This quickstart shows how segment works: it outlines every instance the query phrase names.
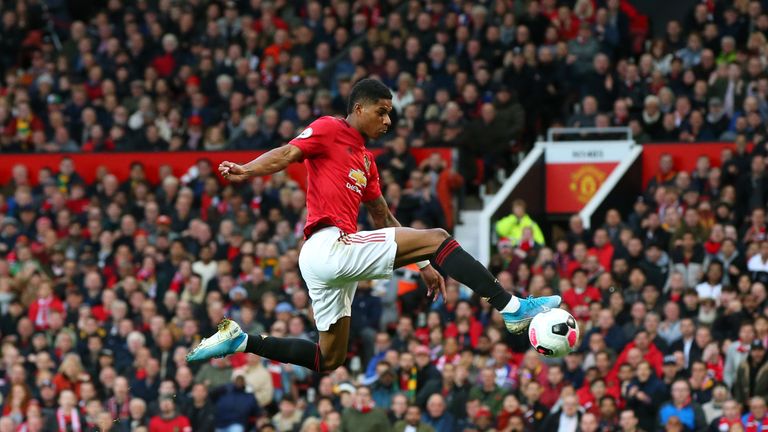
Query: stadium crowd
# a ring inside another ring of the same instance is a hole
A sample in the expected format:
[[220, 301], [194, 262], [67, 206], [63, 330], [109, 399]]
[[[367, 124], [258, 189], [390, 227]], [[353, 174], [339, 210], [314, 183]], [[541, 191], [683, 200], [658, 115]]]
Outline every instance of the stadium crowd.
[[[496, 228], [500, 239], [491, 266], [503, 287], [520, 295], [559, 292], [582, 327], [582, 348], [561, 361], [548, 361], [529, 349], [527, 338], [510, 336], [493, 310], [449, 280], [447, 298], [429, 305], [415, 269], [400, 269], [393, 280], [361, 284], [353, 306], [353, 337], [348, 364], [325, 376], [243, 354], [202, 364], [186, 364], [184, 354], [228, 315], [249, 332], [316, 339], [309, 302], [296, 262], [305, 208], [302, 189], [284, 174], [234, 187], [219, 181], [204, 158], [183, 177], [161, 168], [155, 184], [139, 162], [126, 180], [103, 171], [87, 184], [71, 158], [35, 173], [17, 164], [0, 192], [0, 358], [1, 432], [12, 431], [513, 431], [758, 431], [768, 429], [768, 315], [768, 251], [766, 150], [768, 11], [762, 1], [701, 1], [685, 19], [668, 21], [664, 37], [650, 39], [644, 19], [626, 0], [377, 1], [373, 0], [208, 2], [159, 0], [73, 2], [21, 0], [0, 5], [0, 119], [2, 152], [99, 152], [177, 150], [264, 150], [285, 143], [318, 115], [343, 114], [350, 86], [362, 76], [377, 76], [394, 89], [396, 128], [377, 145], [388, 149], [378, 160], [387, 199], [397, 217], [407, 225], [453, 227], [452, 195], [464, 183], [470, 188], [497, 167], [510, 169], [513, 156], [549, 126], [630, 126], [637, 140], [730, 140], [719, 167], [702, 157], [694, 172], [677, 172], [669, 155], [631, 212], [607, 211], [604, 224], [591, 232], [574, 216], [566, 236], [548, 241], [519, 200]], [[453, 147], [461, 153], [457, 174], [437, 155], [418, 165], [408, 149], [414, 147]]]

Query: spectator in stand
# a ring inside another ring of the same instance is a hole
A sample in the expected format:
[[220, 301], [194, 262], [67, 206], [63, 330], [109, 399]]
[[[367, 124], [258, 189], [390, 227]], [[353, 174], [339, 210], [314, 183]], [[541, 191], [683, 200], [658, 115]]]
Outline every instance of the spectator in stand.
[[295, 429], [301, 422], [303, 415], [303, 411], [297, 407], [294, 399], [286, 395], [279, 402], [279, 412], [273, 416], [272, 421], [278, 431], [290, 431]]
[[[595, 127], [595, 118], [597, 115], [597, 100], [592, 96], [585, 96], [581, 102], [580, 111], [572, 115], [570, 119], [568, 119], [568, 125], [572, 127]], [[590, 61], [591, 63], [591, 56]]]
[[251, 418], [258, 418], [261, 414], [261, 409], [253, 394], [245, 392], [245, 377], [241, 374], [235, 374], [233, 383], [223, 388], [215, 389], [211, 392], [211, 396], [216, 402], [216, 432], [235, 432], [247, 430], [249, 424], [251, 424]]
[[539, 399], [542, 404], [551, 409], [559, 399], [563, 389], [565, 386], [563, 370], [559, 365], [553, 365], [548, 368], [546, 380], [542, 384], [543, 391]]
[[370, 431], [389, 430], [391, 427], [385, 411], [374, 406], [370, 391], [367, 387], [359, 386], [355, 392], [353, 405], [345, 410], [342, 416], [342, 421], [341, 430]]
[[427, 404], [426, 411], [422, 416], [422, 421], [437, 431], [457, 431], [458, 429], [457, 420], [449, 413], [446, 410], [445, 400], [443, 396], [439, 394], [435, 394], [429, 397]]
[[58, 403], [59, 407], [56, 411], [55, 419], [56, 423], [54, 428], [58, 428], [60, 430], [80, 430], [84, 421], [81, 413], [77, 406], [77, 398], [73, 391], [65, 390], [60, 393]]
[[684, 380], [677, 380], [672, 385], [671, 391], [672, 399], [668, 402], [662, 405], [659, 413], [661, 425], [666, 424], [671, 418], [676, 417], [684, 426], [690, 430], [699, 430], [705, 426], [705, 418], [700, 405], [692, 401], [690, 385]]
[[50, 327], [49, 318], [50, 314], [55, 311], [60, 313], [64, 313], [64, 307], [61, 301], [54, 294], [50, 282], [44, 282], [37, 288], [37, 300], [30, 305], [28, 316], [35, 326], [35, 330], [42, 331], [46, 330]]
[[712, 261], [707, 268], [703, 281], [699, 284], [696, 287], [699, 299], [711, 299], [718, 302], [721, 296], [722, 286], [721, 281], [723, 277], [723, 264], [718, 261]]
[[396, 138], [390, 142], [386, 152], [376, 158], [377, 165], [381, 171], [388, 171], [392, 176], [395, 182], [404, 188], [412, 172], [414, 172], [417, 166], [416, 161], [412, 154], [408, 151], [407, 142], [404, 138]]
[[763, 397], [757, 396], [749, 399], [748, 410], [742, 415], [741, 422], [745, 430], [753, 430], [751, 429], [761, 430], [768, 420], [766, 416], [768, 413], [768, 408], [766, 405], [766, 401]]
[[561, 409], [553, 412], [546, 418], [541, 430], [576, 431], [583, 415], [579, 410], [578, 400], [575, 396], [571, 395], [563, 398]]
[[377, 371], [376, 376], [378, 377], [374, 383], [370, 385], [373, 400], [375, 405], [383, 409], [389, 409], [393, 396], [399, 393], [399, 387], [395, 382], [395, 374], [390, 365], [387, 362], [383, 361], [377, 365]]
[[192, 400], [185, 408], [184, 414], [189, 418], [191, 424], [200, 429], [211, 430], [215, 428], [215, 409], [208, 396], [208, 391], [205, 385], [201, 384], [194, 384], [192, 391]]
[[394, 432], [433, 432], [436, 430], [421, 421], [421, 409], [417, 406], [408, 406], [408, 408], [406, 412], [405, 419], [394, 424]]
[[723, 411], [722, 415], [714, 419], [710, 424], [710, 431], [717, 431], [723, 429], [728, 430], [735, 425], [743, 426], [742, 424], [741, 407], [739, 403], [731, 399], [728, 400], [723, 403]]
[[573, 271], [572, 276], [573, 286], [570, 290], [563, 292], [563, 301], [569, 308], [574, 317], [582, 320], [589, 317], [589, 305], [594, 302], [600, 302], [602, 298], [600, 293], [595, 287], [588, 285], [587, 271], [580, 268]]
[[736, 284], [736, 280], [741, 274], [746, 272], [746, 265], [742, 253], [738, 250], [736, 240], [728, 238], [724, 238], [721, 244], [720, 251], [711, 259], [718, 260], [723, 263], [724, 271], [725, 272], [722, 279], [724, 288], [726, 286], [733, 286]]
[[230, 143], [232, 150], [251, 150], [262, 149], [266, 147], [266, 138], [261, 133], [259, 129], [259, 121], [257, 117], [253, 115], [249, 115], [243, 119], [243, 130], [237, 135], [232, 137]]
[[660, 186], [671, 186], [674, 182], [677, 173], [674, 169], [674, 163], [672, 155], [668, 154], [664, 154], [659, 158], [658, 172], [651, 179], [648, 184], [648, 188], [646, 192], [647, 195], [652, 196]]
[[763, 240], [759, 242], [759, 251], [750, 258], [747, 264], [747, 268], [751, 274], [752, 280], [760, 281], [764, 283], [768, 282], [768, 240]]
[[466, 413], [465, 408], [471, 390], [470, 385], [467, 381], [468, 373], [465, 366], [454, 366], [448, 363], [442, 371], [442, 383], [435, 380], [430, 381], [417, 393], [416, 403], [420, 406], [427, 406], [429, 399], [433, 394], [446, 394], [448, 399], [444, 402], [447, 404], [447, 412], [451, 414], [454, 418], [460, 418], [464, 417]]
[[455, 217], [454, 196], [464, 183], [463, 177], [450, 168], [445, 160], [437, 153], [433, 153], [430, 157], [422, 161], [419, 168], [429, 180], [426, 182], [434, 192], [442, 208], [442, 211], [445, 218], [445, 226], [448, 231], [452, 231], [456, 222]]
[[542, 232], [538, 225], [526, 212], [526, 203], [519, 199], [512, 202], [512, 213], [498, 221], [496, 225], [496, 232], [500, 237], [507, 238], [514, 244], [518, 244], [523, 236], [523, 230], [529, 227], [532, 231], [532, 237], [537, 245], [543, 245], [545, 240]]
[[445, 217], [443, 209], [437, 196], [433, 193], [433, 189], [430, 183], [432, 178], [427, 176], [421, 171], [413, 171], [410, 173], [409, 188], [404, 191], [403, 195], [413, 203], [414, 207], [410, 218], [406, 219], [406, 223], [414, 223], [419, 221], [427, 227], [439, 227], [445, 225]]
[[650, 339], [649, 334], [647, 330], [641, 329], [635, 335], [633, 341], [628, 343], [617, 359], [613, 371], [618, 371], [619, 366], [625, 363], [630, 356], [635, 354], [630, 352], [636, 349], [640, 357], [648, 362], [653, 368], [657, 375], [661, 374], [663, 359], [663, 355]]
[[700, 244], [696, 243], [695, 235], [691, 232], [684, 232], [679, 242], [679, 246], [676, 246], [672, 254], [673, 270], [682, 274], [686, 285], [690, 287], [695, 287], [704, 272], [703, 266], [704, 256], [704, 251]]
[[589, 251], [590, 254], [596, 256], [601, 266], [605, 269], [612, 268], [612, 262], [614, 255], [615, 249], [610, 240], [608, 233], [605, 229], [602, 228], [595, 230], [593, 237], [593, 246]]
[[766, 350], [761, 341], [757, 340], [753, 340], [747, 358], [739, 365], [733, 385], [733, 391], [734, 399], [745, 405], [753, 396], [767, 397], [768, 393], [768, 365], [766, 362]]
[[737, 215], [742, 217], [757, 208], [761, 208], [765, 207], [766, 199], [765, 194], [768, 189], [768, 177], [765, 172], [765, 165], [763, 156], [756, 154], [752, 159], [749, 171], [742, 174], [739, 178], [736, 185], [738, 193], [738, 202]]
[[639, 420], [636, 414], [632, 410], [626, 409], [621, 411], [619, 419], [619, 431], [624, 432], [638, 432], [642, 430], [638, 427], [639, 423]]
[[719, 383], [714, 385], [712, 392], [712, 399], [708, 402], [702, 405], [702, 408], [705, 414], [706, 421], [709, 425], [724, 414], [725, 406], [728, 402], [729, 396], [728, 389], [724, 384]]
[[723, 380], [727, 386], [731, 387], [735, 381], [742, 364], [748, 357], [752, 344], [755, 339], [755, 330], [753, 325], [749, 323], [742, 323], [739, 328], [738, 339], [734, 341], [730, 344], [726, 353], [726, 359], [724, 369]]
[[[603, 338], [607, 346], [615, 352], [620, 352], [623, 348], [625, 344], [624, 334], [619, 326], [616, 324], [614, 315], [608, 309], [604, 309], [600, 311], [597, 321], [597, 325], [588, 331], [582, 338], [582, 350], [587, 348], [590, 337], [594, 334], [600, 334]], [[582, 293], [583, 297], [587, 297], [586, 293]], [[572, 311], [574, 309], [569, 305]]]
[[662, 380], [658, 378], [650, 363], [646, 361], [642, 361], [637, 367], [637, 372], [636, 377], [631, 380], [626, 389], [626, 394], [621, 395], [627, 401], [627, 407], [632, 409], [638, 417], [641, 429], [652, 430], [657, 417], [661, 402], [662, 396], [667, 390]]
[[172, 431], [191, 432], [193, 428], [188, 418], [182, 415], [177, 412], [173, 396], [171, 395], [165, 395], [160, 398], [160, 412], [149, 421], [148, 432], [168, 432]]
[[472, 388], [469, 393], [469, 400], [476, 400], [480, 401], [480, 404], [487, 407], [494, 412], [499, 412], [502, 403], [505, 390], [496, 384], [496, 374], [494, 370], [490, 368], [485, 368], [480, 373], [480, 384]]

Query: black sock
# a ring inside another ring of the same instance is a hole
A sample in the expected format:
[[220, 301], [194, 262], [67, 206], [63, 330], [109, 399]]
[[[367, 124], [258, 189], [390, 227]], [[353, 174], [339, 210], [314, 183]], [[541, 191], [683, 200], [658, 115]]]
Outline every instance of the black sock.
[[504, 290], [493, 275], [478, 261], [464, 250], [453, 237], [449, 237], [440, 245], [435, 254], [433, 261], [450, 276], [471, 289], [489, 302], [495, 308], [500, 311], [505, 308], [513, 296]]
[[263, 337], [260, 335], [248, 335], [245, 352], [256, 354], [271, 360], [298, 365], [319, 372], [321, 371], [322, 357], [319, 345], [304, 339], [292, 338]]

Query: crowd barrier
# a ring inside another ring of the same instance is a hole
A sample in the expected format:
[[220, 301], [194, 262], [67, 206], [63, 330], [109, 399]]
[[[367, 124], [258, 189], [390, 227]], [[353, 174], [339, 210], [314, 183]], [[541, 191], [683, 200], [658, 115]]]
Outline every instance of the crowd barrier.
[[704, 142], [702, 143], [649, 143], [643, 144], [642, 165], [643, 185], [647, 185], [648, 181], [658, 172], [660, 157], [664, 154], [671, 154], [674, 161], [674, 169], [678, 171], [683, 170], [691, 172], [695, 169], [697, 159], [701, 156], [709, 156], [712, 166], [719, 166], [721, 162], [721, 156], [722, 150], [728, 148], [735, 149], [735, 145], [731, 142]]
[[[63, 157], [69, 157], [73, 160], [77, 173], [87, 182], [91, 182], [95, 179], [99, 168], [104, 167], [121, 181], [127, 180], [132, 162], [141, 162], [144, 166], [148, 180], [155, 184], [158, 180], [159, 168], [164, 165], [169, 165], [176, 176], [180, 177], [201, 159], [205, 159], [211, 162], [215, 169], [221, 161], [227, 160], [239, 163], [245, 163], [264, 153], [264, 151], [187, 151], [183, 152], [147, 152], [101, 153], [8, 154], [0, 155], [0, 184], [6, 183], [10, 180], [13, 166], [18, 164], [27, 165], [33, 185], [37, 183], [37, 172], [46, 166], [56, 172]], [[410, 151], [418, 163], [435, 153], [439, 153], [450, 167], [453, 163], [452, 148], [415, 148]], [[304, 187], [306, 183], [306, 171], [303, 164], [291, 164], [287, 170], [288, 175]], [[375, 156], [382, 155], [384, 148], [370, 149]]]

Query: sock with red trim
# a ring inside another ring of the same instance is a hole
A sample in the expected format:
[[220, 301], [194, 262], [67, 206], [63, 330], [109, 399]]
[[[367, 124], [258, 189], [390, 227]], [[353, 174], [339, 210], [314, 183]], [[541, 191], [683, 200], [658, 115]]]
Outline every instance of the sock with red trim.
[[504, 290], [493, 275], [478, 261], [463, 249], [453, 237], [448, 237], [438, 248], [432, 261], [452, 278], [467, 286], [489, 302], [495, 308], [500, 311], [506, 308], [512, 299], [512, 295]]
[[256, 354], [271, 360], [298, 365], [317, 372], [321, 372], [322, 357], [319, 345], [304, 339], [292, 338], [280, 338], [268, 336], [254, 335], [249, 334], [246, 343], [244, 352]]

